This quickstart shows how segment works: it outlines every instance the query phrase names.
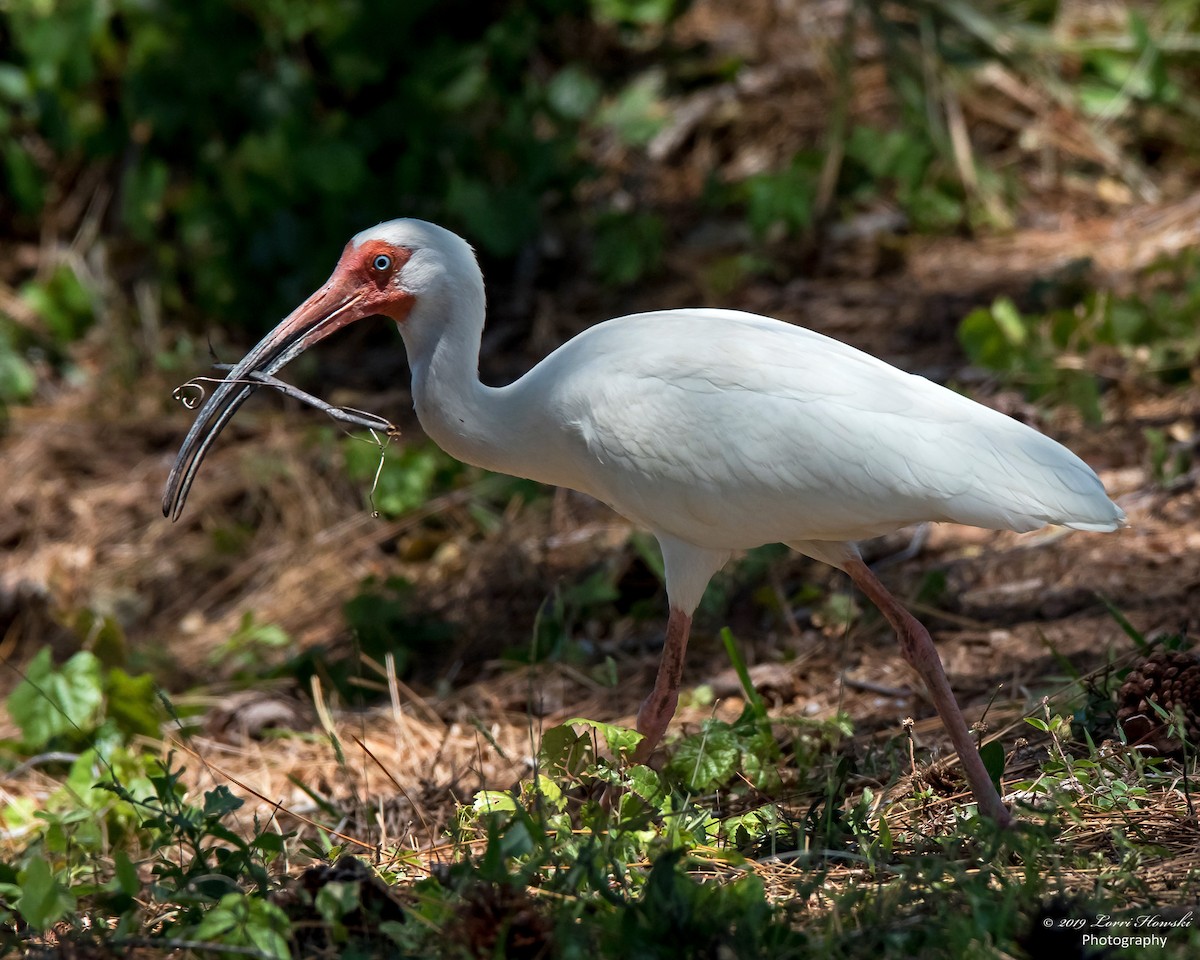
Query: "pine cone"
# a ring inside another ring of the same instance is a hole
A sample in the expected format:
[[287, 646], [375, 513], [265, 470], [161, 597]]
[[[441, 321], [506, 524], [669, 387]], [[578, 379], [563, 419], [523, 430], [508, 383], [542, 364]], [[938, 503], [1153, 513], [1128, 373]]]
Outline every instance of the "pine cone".
[[1159, 651], [1146, 659], [1128, 674], [1118, 693], [1117, 717], [1130, 744], [1150, 745], [1162, 753], [1178, 752], [1182, 746], [1177, 739], [1168, 735], [1169, 722], [1149, 705], [1155, 703], [1169, 714], [1175, 714], [1177, 706], [1183, 713], [1187, 738], [1193, 744], [1200, 743], [1200, 656], [1191, 651]]

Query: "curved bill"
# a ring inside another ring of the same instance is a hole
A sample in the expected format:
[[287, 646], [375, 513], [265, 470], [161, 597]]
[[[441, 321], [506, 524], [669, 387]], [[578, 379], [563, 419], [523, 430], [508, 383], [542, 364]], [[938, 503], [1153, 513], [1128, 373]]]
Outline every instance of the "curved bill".
[[351, 322], [376, 312], [361, 292], [335, 272], [328, 282], [269, 333], [236, 365], [203, 404], [182, 445], [168, 477], [162, 503], [164, 515], [176, 521], [181, 514], [193, 482], [209, 448], [243, 403], [259, 386], [248, 381], [252, 373], [273, 374], [311, 346]]

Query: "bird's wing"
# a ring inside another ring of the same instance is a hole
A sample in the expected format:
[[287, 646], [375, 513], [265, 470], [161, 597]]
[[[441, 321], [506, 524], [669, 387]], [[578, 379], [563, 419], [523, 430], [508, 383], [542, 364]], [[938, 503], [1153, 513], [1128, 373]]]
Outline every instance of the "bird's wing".
[[677, 536], [702, 540], [697, 531], [709, 531], [713, 545], [728, 546], [789, 539], [854, 540], [876, 535], [919, 520], [949, 520], [986, 527], [1030, 530], [1051, 521], [1088, 529], [1112, 529], [1121, 519], [1094, 473], [1070, 451], [1028, 427], [926, 380], [903, 372], [842, 343], [790, 324], [730, 311], [696, 310], [634, 315], [594, 327], [553, 356], [553, 400], [590, 457], [593, 490], [623, 513]]

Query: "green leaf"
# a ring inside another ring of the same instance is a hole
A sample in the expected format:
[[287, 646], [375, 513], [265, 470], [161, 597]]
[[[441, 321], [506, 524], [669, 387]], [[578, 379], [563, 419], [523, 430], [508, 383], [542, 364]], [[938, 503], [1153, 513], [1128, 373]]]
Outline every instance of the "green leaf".
[[600, 111], [598, 119], [601, 124], [611, 129], [618, 139], [628, 146], [635, 147], [645, 146], [668, 123], [669, 113], [663, 96], [664, 76], [660, 70], [650, 70], [633, 80], [609, 103]]
[[581, 725], [592, 728], [603, 737], [610, 751], [616, 756], [632, 754], [639, 743], [644, 739], [643, 735], [634, 730], [610, 724], [603, 723], [585, 718], [573, 718], [565, 721], [566, 725]]
[[1140, 304], [1129, 302], [1115, 302], [1107, 314], [1107, 324], [1110, 342], [1119, 345], [1132, 345], [1139, 342], [1139, 337], [1149, 321], [1148, 313]]
[[654, 805], [658, 803], [665, 793], [663, 784], [660, 775], [650, 767], [641, 764], [637, 764], [630, 767], [625, 775], [630, 790], [648, 803]]
[[152, 157], [126, 167], [120, 193], [122, 212], [126, 227], [140, 240], [151, 242], [155, 233], [166, 214], [166, 196], [171, 174], [170, 168], [163, 159]]
[[743, 773], [758, 790], [771, 791], [776, 789], [781, 785], [779, 745], [768, 728], [758, 731], [751, 737], [743, 741], [741, 751], [741, 761]]
[[205, 793], [203, 812], [206, 818], [219, 820], [239, 809], [245, 803], [242, 799], [234, 796], [226, 786], [220, 785], [213, 790]]
[[27, 73], [18, 67], [8, 63], [0, 63], [0, 99], [15, 103], [20, 103], [30, 98], [33, 92]]
[[740, 752], [736, 736], [730, 724], [710, 718], [704, 722], [700, 733], [686, 737], [677, 744], [668, 765], [669, 770], [683, 781], [691, 791], [705, 792], [727, 781], [736, 770]]
[[62, 345], [74, 342], [90, 327], [94, 319], [94, 314], [91, 297], [73, 269], [62, 263], [44, 280], [33, 280], [23, 285], [20, 290], [21, 299], [41, 317], [55, 343]]
[[136, 866], [124, 850], [118, 849], [114, 854], [115, 882], [120, 891], [130, 896], [136, 896], [141, 890], [141, 880]]
[[538, 773], [533, 785], [535, 792], [553, 809], [561, 811], [565, 805], [565, 799], [562, 789], [551, 778]]
[[1001, 779], [1003, 775], [1005, 764], [1005, 753], [1002, 745], [998, 740], [994, 740], [980, 747], [979, 752], [989, 776], [998, 791], [1001, 789]]
[[672, 19], [679, 6], [677, 0], [590, 0], [597, 21], [634, 26], [662, 26]]
[[75, 898], [53, 873], [49, 863], [41, 857], [34, 856], [17, 877], [22, 892], [15, 904], [16, 909], [30, 926], [39, 931], [43, 931], [75, 909]]
[[893, 847], [893, 837], [885, 815], [880, 813], [878, 821], [878, 846], [880, 851], [885, 859], [890, 859]]
[[629, 540], [641, 560], [654, 575], [660, 583], [665, 584], [665, 565], [663, 560], [660, 546], [656, 538], [652, 535], [643, 531], [634, 531], [629, 535]]
[[33, 368], [24, 358], [13, 342], [8, 331], [0, 326], [0, 404], [26, 401], [32, 397], [37, 385], [37, 379]]
[[1021, 347], [1027, 339], [1027, 331], [1020, 314], [1013, 302], [1008, 297], [999, 297], [994, 302], [992, 308], [992, 315], [996, 322], [996, 326], [1010, 344], [1015, 347]]
[[554, 770], [558, 770], [570, 775], [578, 775], [594, 762], [591, 737], [577, 732], [567, 725], [559, 725], [546, 730], [543, 734], [539, 756], [543, 764]]
[[592, 253], [592, 268], [602, 281], [615, 286], [626, 286], [657, 270], [661, 264], [665, 248], [665, 227], [662, 218], [652, 213], [638, 211], [629, 213], [609, 213], [599, 217], [593, 226]]
[[378, 481], [373, 494], [375, 508], [384, 516], [393, 517], [402, 515], [424, 505], [436, 491], [461, 471], [461, 467], [451, 463], [446, 455], [431, 444], [405, 447], [401, 450], [388, 448], [380, 469], [380, 451], [374, 442], [357, 435], [347, 439], [343, 446], [347, 472], [352, 479], [361, 482], [373, 482], [378, 471]]
[[484, 790], [476, 792], [472, 806], [476, 813], [515, 812], [518, 808], [516, 798], [508, 791]]
[[100, 722], [104, 700], [100, 664], [94, 655], [86, 651], [77, 652], [59, 671], [53, 667], [49, 648], [43, 648], [28, 666], [25, 679], [9, 697], [7, 703], [10, 716], [21, 729], [25, 746], [31, 750], [41, 750], [57, 737], [66, 736], [73, 742], [79, 742], [95, 731]]
[[331, 931], [335, 942], [345, 942], [347, 935], [343, 918], [361, 907], [361, 891], [359, 882], [347, 881], [331, 881], [324, 884], [315, 897], [314, 906]]
[[106, 712], [126, 735], [158, 736], [163, 715], [160, 701], [157, 696], [157, 686], [151, 674], [132, 676], [118, 667], [108, 671], [105, 686]]
[[744, 659], [739, 650], [732, 632], [728, 627], [723, 627], [720, 635], [728, 656], [735, 669], [744, 693], [747, 703], [753, 714], [760, 722], [765, 723], [767, 719], [767, 712], [765, 704], [761, 696], [754, 687]]
[[288, 941], [292, 926], [286, 914], [278, 907], [268, 901], [238, 892], [231, 892], [222, 896], [218, 903], [206, 913], [192, 934], [192, 939], [209, 941], [234, 946], [251, 946], [273, 960], [289, 960], [292, 956]]
[[18, 206], [23, 212], [31, 213], [41, 209], [44, 201], [44, 179], [35, 162], [29, 154], [16, 140], [5, 137], [6, 142], [0, 144], [0, 161], [2, 161], [9, 194], [16, 200]]
[[822, 163], [813, 152], [803, 152], [796, 155], [789, 167], [779, 171], [752, 175], [742, 183], [741, 190], [745, 197], [748, 221], [757, 235], [764, 238], [773, 228], [781, 227], [789, 234], [800, 233], [811, 225]]
[[285, 836], [272, 830], [263, 829], [249, 844], [250, 848], [263, 853], [268, 863], [284, 851], [285, 844]]

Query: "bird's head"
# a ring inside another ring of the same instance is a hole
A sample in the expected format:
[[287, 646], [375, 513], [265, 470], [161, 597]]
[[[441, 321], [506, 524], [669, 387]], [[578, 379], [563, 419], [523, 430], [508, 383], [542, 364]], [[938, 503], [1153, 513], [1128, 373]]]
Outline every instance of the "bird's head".
[[456, 296], [455, 286], [463, 284], [482, 295], [482, 282], [472, 251], [465, 241], [443, 228], [422, 221], [405, 219], [382, 223], [355, 236], [346, 246], [330, 279], [247, 353], [202, 405], [171, 470], [163, 498], [163, 514], [178, 519], [193, 481], [210, 445], [256, 387], [249, 379], [254, 373], [273, 374], [310, 347], [353, 322], [375, 315], [393, 318], [404, 332], [410, 321], [417, 322], [422, 302]]

